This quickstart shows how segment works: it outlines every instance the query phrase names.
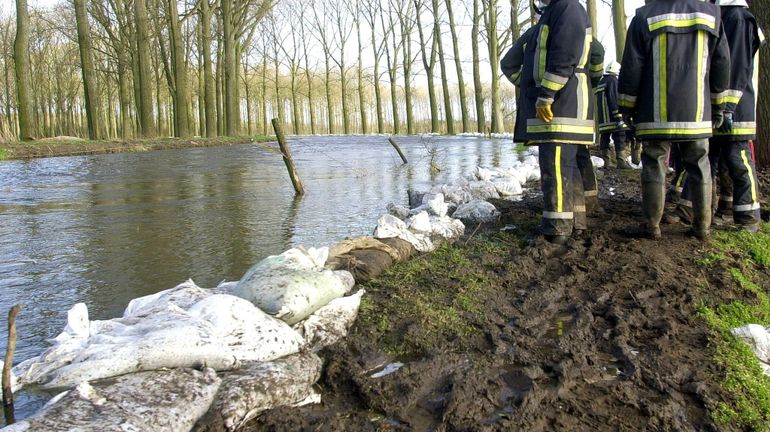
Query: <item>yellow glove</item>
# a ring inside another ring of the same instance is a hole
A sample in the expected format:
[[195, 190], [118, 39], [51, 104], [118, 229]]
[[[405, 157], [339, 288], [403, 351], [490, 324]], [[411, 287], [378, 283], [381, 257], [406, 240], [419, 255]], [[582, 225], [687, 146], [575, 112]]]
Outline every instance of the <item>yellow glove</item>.
[[554, 115], [551, 108], [552, 100], [548, 100], [540, 98], [538, 98], [535, 106], [536, 110], [536, 117], [549, 124], [553, 119]]

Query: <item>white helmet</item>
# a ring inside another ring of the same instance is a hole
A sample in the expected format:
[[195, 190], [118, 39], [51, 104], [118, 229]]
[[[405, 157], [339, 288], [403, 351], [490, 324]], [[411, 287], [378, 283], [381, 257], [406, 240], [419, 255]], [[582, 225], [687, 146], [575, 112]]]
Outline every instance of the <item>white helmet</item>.
[[611, 61], [607, 66], [604, 73], [614, 75], [619, 75], [620, 70], [621, 66], [618, 62], [614, 61]]
[[716, 4], [720, 6], [734, 6], [749, 7], [746, 1], [747, 0], [716, 0]]

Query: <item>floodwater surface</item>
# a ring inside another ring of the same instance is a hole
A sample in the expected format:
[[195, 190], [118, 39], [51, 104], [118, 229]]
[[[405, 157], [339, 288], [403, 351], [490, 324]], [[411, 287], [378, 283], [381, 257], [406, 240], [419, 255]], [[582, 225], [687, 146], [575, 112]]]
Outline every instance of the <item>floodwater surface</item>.
[[[0, 310], [3, 317], [14, 303], [25, 305], [18, 319], [16, 363], [39, 354], [64, 327], [68, 308], [81, 301], [88, 306], [91, 320], [118, 317], [131, 299], [170, 288], [190, 278], [202, 287], [212, 287], [225, 280], [237, 280], [257, 261], [298, 245], [310, 247], [328, 246], [346, 237], [370, 234], [389, 202], [407, 204], [407, 189], [427, 190], [433, 183], [445, 183], [470, 174], [476, 166], [494, 167], [507, 165], [518, 156], [510, 140], [467, 137], [396, 137], [409, 162], [404, 165], [385, 137], [296, 137], [289, 142], [307, 193], [296, 200], [281, 156], [255, 144], [151, 152], [53, 158], [0, 163]], [[25, 417], [38, 408], [47, 396], [22, 393], [17, 400], [17, 417]], [[3, 324], [0, 348], [4, 354], [8, 340]]]

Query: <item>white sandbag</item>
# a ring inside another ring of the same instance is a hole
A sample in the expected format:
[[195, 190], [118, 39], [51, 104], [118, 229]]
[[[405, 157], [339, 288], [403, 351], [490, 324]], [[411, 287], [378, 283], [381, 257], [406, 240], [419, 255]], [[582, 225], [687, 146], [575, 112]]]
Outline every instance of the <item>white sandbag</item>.
[[464, 223], [469, 224], [488, 223], [496, 220], [500, 215], [495, 206], [488, 202], [481, 200], [474, 200], [470, 202], [459, 206], [452, 216], [453, 218], [462, 220]]
[[475, 199], [479, 199], [498, 198], [500, 197], [494, 184], [488, 181], [473, 181], [469, 183], [468, 187], [471, 194]]
[[448, 206], [445, 201], [443, 193], [430, 193], [423, 196], [423, 205], [425, 205], [430, 215], [440, 217], [446, 215], [448, 210]]
[[500, 196], [513, 196], [522, 194], [523, 190], [520, 182], [518, 182], [515, 178], [507, 177], [500, 177], [493, 179], [492, 184], [494, 184], [496, 189]]
[[271, 362], [258, 362], [246, 364], [240, 369], [227, 374], [223, 378], [223, 382], [214, 402], [206, 414], [195, 427], [195, 431], [208, 430], [211, 425], [224, 424], [228, 432], [236, 430], [265, 410], [282, 406], [290, 406], [319, 400], [312, 386], [320, 377], [322, 362], [318, 356], [311, 352], [303, 352]]
[[221, 382], [214, 370], [208, 368], [201, 372], [190, 369], [180, 369], [132, 374], [116, 378], [108, 383], [82, 384], [60, 396], [32, 416], [1, 430], [4, 432], [50, 432], [67, 431], [90, 432], [122, 432], [189, 431], [200, 417], [204, 415], [213, 401]]
[[603, 159], [599, 157], [595, 156], [591, 156], [591, 160], [594, 167], [598, 169], [599, 168], [604, 168], [605, 164]]
[[461, 220], [449, 217], [450, 216], [436, 217], [435, 216], [430, 218], [431, 230], [431, 234], [448, 240], [456, 239], [463, 235], [465, 231], [465, 226]]
[[498, 174], [492, 170], [487, 169], [482, 167], [476, 167], [476, 168], [473, 174], [476, 180], [483, 181], [489, 181]]
[[430, 217], [427, 211], [423, 211], [410, 217], [405, 221], [409, 229], [416, 232], [426, 234], [430, 234], [432, 230], [431, 224]]
[[758, 358], [760, 360], [764, 362], [770, 362], [770, 334], [766, 328], [756, 324], [751, 324], [741, 327], [732, 329], [731, 331], [734, 335], [747, 343]]
[[188, 279], [187, 281], [173, 288], [159, 292], [155, 294], [137, 298], [130, 301], [123, 314], [123, 318], [136, 317], [159, 311], [165, 310], [169, 304], [174, 304], [182, 309], [186, 309], [211, 294], [211, 290], [198, 287], [193, 281]]
[[298, 352], [304, 344], [302, 337], [285, 323], [266, 314], [254, 306], [251, 302], [238, 297], [227, 295], [212, 295], [197, 303], [188, 310], [189, 314], [212, 324], [215, 336], [230, 349], [232, 354], [241, 362], [248, 361], [268, 361]]
[[378, 224], [374, 231], [373, 236], [376, 238], [399, 238], [408, 242], [417, 250], [421, 252], [430, 252], [436, 249], [429, 236], [411, 232], [408, 228], [405, 222], [391, 215], [382, 215], [378, 221]]
[[263, 311], [291, 325], [302, 320], [332, 300], [346, 294], [348, 290], [345, 282], [336, 273], [322, 268], [328, 256], [328, 248], [321, 248], [326, 251], [322, 261], [316, 258], [309, 267], [306, 262], [302, 262], [308, 255], [297, 252], [293, 249], [276, 256], [271, 256], [261, 261], [250, 269], [239, 282], [234, 291], [236, 295], [253, 303]]
[[366, 293], [362, 288], [355, 294], [334, 300], [314, 313], [306, 319], [294, 326], [295, 331], [304, 337], [305, 342], [311, 351], [316, 352], [339, 341], [345, 337], [357, 316], [362, 296]]
[[410, 209], [405, 206], [399, 205], [393, 203], [389, 203], [386, 208], [389, 214], [394, 216], [402, 220], [407, 218], [410, 214]]

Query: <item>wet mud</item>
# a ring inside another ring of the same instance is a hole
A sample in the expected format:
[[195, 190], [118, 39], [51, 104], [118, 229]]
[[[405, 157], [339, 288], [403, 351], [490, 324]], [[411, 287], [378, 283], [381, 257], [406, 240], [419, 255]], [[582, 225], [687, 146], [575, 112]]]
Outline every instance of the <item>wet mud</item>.
[[[243, 428], [248, 431], [342, 430], [347, 431], [650, 431], [694, 431], [731, 430], [730, 426], [714, 425], [708, 413], [721, 399], [719, 367], [713, 364], [706, 323], [695, 315], [696, 304], [705, 294], [731, 296], [736, 284], [725, 269], [700, 266], [695, 262], [708, 245], [688, 236], [684, 225], [663, 225], [663, 239], [658, 241], [630, 237], [627, 229], [642, 222], [637, 172], [609, 171], [600, 181], [602, 213], [589, 219], [589, 233], [562, 246], [552, 245], [532, 234], [543, 205], [535, 194], [518, 203], [508, 203], [498, 224], [479, 230], [475, 237], [463, 239], [455, 247], [468, 251], [476, 269], [484, 274], [486, 289], [477, 291], [481, 312], [462, 316], [471, 328], [466, 337], [435, 331], [435, 327], [405, 315], [394, 314], [386, 325], [359, 318], [346, 341], [324, 350], [325, 367], [317, 388], [322, 394], [322, 404], [295, 408], [281, 408], [268, 411]], [[435, 294], [437, 303], [445, 300], [437, 286], [463, 290], [456, 279], [436, 271], [419, 279], [403, 278], [405, 292], [427, 290]], [[374, 283], [366, 287], [371, 308], [387, 310], [395, 295], [404, 294]], [[487, 241], [491, 235], [499, 245], [492, 253], [476, 243]], [[770, 173], [763, 172], [761, 178], [766, 196]], [[403, 343], [406, 339], [420, 339], [419, 347]], [[398, 278], [397, 274], [387, 272], [383, 277]]]

